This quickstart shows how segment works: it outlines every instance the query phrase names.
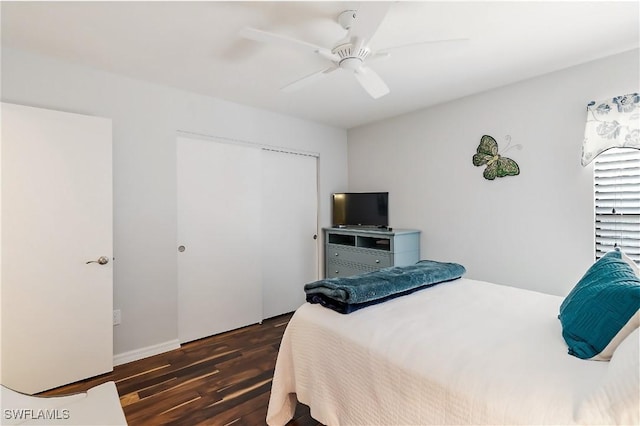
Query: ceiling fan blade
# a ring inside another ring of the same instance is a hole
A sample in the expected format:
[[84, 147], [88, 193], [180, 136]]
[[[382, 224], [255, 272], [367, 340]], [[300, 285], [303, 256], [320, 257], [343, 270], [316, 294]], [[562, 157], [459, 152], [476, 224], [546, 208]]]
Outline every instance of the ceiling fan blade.
[[333, 66], [326, 69], [319, 71], [313, 73], [295, 81], [281, 88], [282, 92], [291, 92], [313, 83], [322, 79], [328, 74], [338, 69], [338, 67]]
[[376, 61], [378, 61], [383, 59], [387, 59], [392, 56], [389, 52], [385, 51], [374, 52], [370, 53], [366, 60], [368, 64], [369, 63]]
[[317, 45], [290, 37], [249, 27], [245, 27], [240, 31], [240, 35], [244, 38], [260, 42], [268, 43], [296, 49], [315, 52], [330, 60], [335, 61], [339, 60], [339, 57], [331, 52], [331, 50]]
[[436, 44], [454, 42], [458, 42], [469, 41], [469, 38], [450, 38], [452, 39], [429, 40], [414, 42], [401, 45], [398, 45], [380, 49], [375, 52], [376, 55], [388, 53], [389, 51], [425, 45], [430, 44]]
[[354, 73], [356, 78], [363, 88], [375, 99], [383, 96], [389, 93], [389, 89], [380, 76], [370, 68], [364, 66], [355, 70]]
[[349, 30], [348, 38], [355, 38], [361, 40], [367, 44], [376, 32], [387, 13], [392, 3], [373, 1], [362, 1], [356, 12], [355, 19]]

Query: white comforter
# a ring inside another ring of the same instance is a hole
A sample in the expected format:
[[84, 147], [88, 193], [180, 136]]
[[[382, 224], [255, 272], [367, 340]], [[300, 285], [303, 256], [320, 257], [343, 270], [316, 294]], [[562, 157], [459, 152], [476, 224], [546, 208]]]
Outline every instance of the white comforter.
[[[427, 289], [349, 314], [343, 315], [317, 305], [305, 304], [293, 316], [284, 334], [276, 366], [267, 418], [268, 425], [284, 425], [292, 418], [297, 400], [311, 407], [311, 416], [326, 425], [472, 424], [571, 424], [592, 419], [580, 419], [581, 403], [597, 390], [606, 376], [609, 363], [581, 360], [568, 355], [557, 314], [563, 298], [464, 278]], [[617, 420], [599, 417], [596, 422]]]

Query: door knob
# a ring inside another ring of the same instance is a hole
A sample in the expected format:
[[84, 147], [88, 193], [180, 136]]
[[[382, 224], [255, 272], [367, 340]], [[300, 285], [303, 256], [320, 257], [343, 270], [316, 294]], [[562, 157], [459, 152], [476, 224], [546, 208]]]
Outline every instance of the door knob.
[[97, 264], [103, 265], [107, 264], [109, 262], [109, 258], [106, 256], [102, 256], [95, 260], [87, 261], [86, 264], [95, 263], [99, 263]]

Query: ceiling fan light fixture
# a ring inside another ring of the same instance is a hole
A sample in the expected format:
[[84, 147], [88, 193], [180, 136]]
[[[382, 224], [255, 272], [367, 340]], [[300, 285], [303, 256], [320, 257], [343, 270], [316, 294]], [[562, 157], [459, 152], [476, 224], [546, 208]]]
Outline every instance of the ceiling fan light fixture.
[[363, 60], [357, 57], [349, 57], [342, 59], [339, 63], [340, 68], [341, 68], [354, 71], [358, 69], [362, 66], [363, 62]]

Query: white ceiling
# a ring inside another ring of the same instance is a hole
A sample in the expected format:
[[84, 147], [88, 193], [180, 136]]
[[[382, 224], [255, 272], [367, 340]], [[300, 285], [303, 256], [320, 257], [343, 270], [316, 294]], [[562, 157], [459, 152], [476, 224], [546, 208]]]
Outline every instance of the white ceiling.
[[311, 52], [261, 43], [241, 38], [238, 32], [247, 26], [278, 33], [330, 48], [347, 33], [336, 22], [337, 14], [346, 9], [357, 9], [359, 2], [241, 2], [15, 2], [1, 1], [2, 45], [31, 50], [124, 75], [344, 128], [349, 128], [433, 105], [510, 83], [639, 47], [639, 1], [472, 2], [394, 2], [371, 42], [373, 50], [420, 41], [464, 37], [468, 41], [416, 46], [395, 50], [391, 58], [369, 64], [389, 86], [391, 94], [373, 100], [347, 71], [340, 70], [313, 84], [291, 93], [279, 91], [282, 86], [327, 66], [326, 60]]

